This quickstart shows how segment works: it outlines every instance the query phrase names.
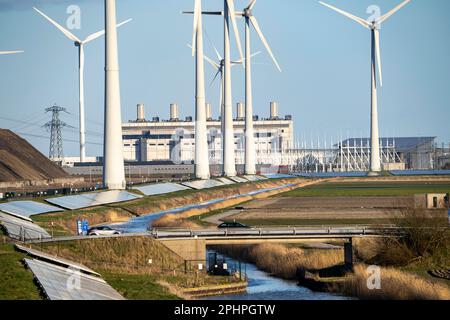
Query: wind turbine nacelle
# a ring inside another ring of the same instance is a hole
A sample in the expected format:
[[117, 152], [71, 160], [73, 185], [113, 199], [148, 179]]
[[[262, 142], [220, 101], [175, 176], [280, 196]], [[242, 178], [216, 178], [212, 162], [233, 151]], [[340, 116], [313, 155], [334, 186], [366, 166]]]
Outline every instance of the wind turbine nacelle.
[[77, 41], [75, 41], [74, 44], [76, 47], [80, 47], [81, 45], [81, 43]]

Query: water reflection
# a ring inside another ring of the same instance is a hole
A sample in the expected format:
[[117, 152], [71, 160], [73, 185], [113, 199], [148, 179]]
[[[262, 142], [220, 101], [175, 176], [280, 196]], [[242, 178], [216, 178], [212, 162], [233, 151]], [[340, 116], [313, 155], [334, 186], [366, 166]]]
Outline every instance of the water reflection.
[[[298, 286], [295, 281], [288, 281], [270, 276], [268, 273], [258, 270], [256, 266], [252, 264], [247, 264], [246, 269], [248, 280], [248, 285], [247, 292], [243, 294], [233, 295], [217, 296], [204, 298], [204, 300], [348, 300], [351, 298], [339, 295], [312, 291], [304, 287]], [[234, 259], [228, 258], [230, 264], [236, 262]]]

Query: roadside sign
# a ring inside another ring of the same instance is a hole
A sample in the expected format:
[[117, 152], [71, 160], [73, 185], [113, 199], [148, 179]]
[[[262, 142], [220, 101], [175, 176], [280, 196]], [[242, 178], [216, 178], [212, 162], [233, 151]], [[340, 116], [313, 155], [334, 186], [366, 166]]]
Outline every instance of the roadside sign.
[[80, 235], [83, 233], [82, 225], [82, 221], [78, 219], [77, 222], [77, 234]]

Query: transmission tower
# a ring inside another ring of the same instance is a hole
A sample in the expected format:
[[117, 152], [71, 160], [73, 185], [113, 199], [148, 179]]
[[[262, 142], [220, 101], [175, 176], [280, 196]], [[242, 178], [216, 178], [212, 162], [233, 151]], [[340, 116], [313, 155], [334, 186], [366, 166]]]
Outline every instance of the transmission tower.
[[59, 106], [55, 105], [44, 110], [47, 112], [52, 112], [52, 120], [43, 125], [43, 127], [50, 131], [50, 139], [49, 158], [54, 161], [63, 161], [63, 151], [62, 128], [67, 127], [73, 128], [73, 127], [60, 120], [60, 113], [63, 112], [68, 113], [66, 109]]

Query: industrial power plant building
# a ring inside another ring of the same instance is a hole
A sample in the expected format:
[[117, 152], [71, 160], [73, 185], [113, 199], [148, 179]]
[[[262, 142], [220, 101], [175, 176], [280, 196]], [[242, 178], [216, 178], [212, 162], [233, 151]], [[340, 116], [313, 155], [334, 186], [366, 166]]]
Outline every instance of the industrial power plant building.
[[[170, 116], [168, 120], [163, 120], [156, 116], [146, 119], [144, 105], [140, 104], [137, 108], [137, 119], [122, 125], [125, 162], [144, 162], [169, 160], [179, 164], [192, 164], [195, 159], [195, 122], [191, 116], [180, 120], [178, 105], [174, 104], [170, 105]], [[270, 102], [270, 115], [267, 119], [254, 116], [254, 121], [256, 160], [257, 164], [263, 164], [270, 163], [269, 157], [275, 153], [286, 153], [293, 147], [294, 135], [294, 128], [292, 116], [288, 115], [281, 118], [278, 113], [278, 106], [277, 102]], [[207, 124], [210, 164], [217, 164], [222, 163], [222, 132], [220, 119], [213, 119], [211, 105], [207, 103]], [[245, 120], [245, 107], [243, 103], [237, 103], [236, 116], [233, 121], [235, 142], [235, 159], [237, 164], [244, 164]]]

